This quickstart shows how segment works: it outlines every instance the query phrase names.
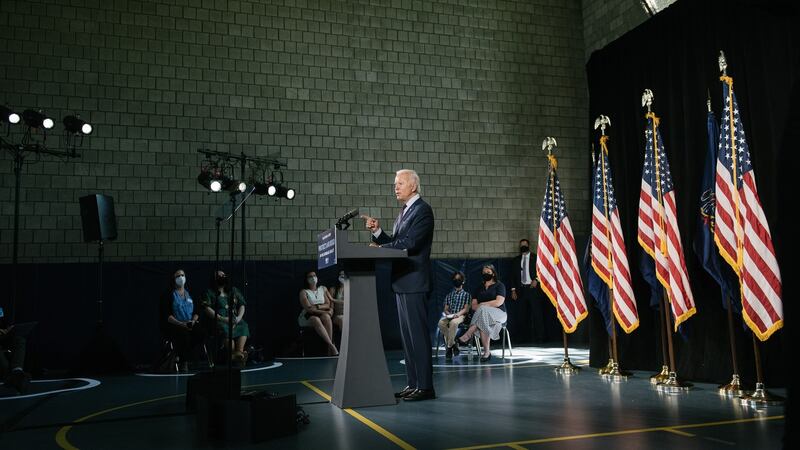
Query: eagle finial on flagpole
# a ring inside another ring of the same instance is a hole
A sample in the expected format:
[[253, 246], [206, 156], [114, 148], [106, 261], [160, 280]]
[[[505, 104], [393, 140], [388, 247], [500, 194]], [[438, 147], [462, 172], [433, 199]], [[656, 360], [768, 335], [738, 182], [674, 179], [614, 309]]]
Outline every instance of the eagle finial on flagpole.
[[547, 151], [548, 155], [552, 154], [552, 151], [553, 147], [557, 146], [557, 142], [555, 138], [553, 137], [547, 137], [543, 140], [542, 145], [542, 149], [543, 151]]
[[609, 117], [601, 114], [595, 121], [594, 127], [595, 129], [600, 128], [601, 130], [601, 135], [605, 136], [605, 131], [606, 127], [611, 125], [611, 122]]
[[719, 69], [721, 71], [723, 76], [727, 76], [726, 70], [727, 68], [727, 62], [723, 51], [721, 49], [719, 55], [718, 59]]
[[647, 107], [647, 110], [649, 114], [651, 111], [651, 107], [654, 96], [652, 91], [649, 89], [645, 89], [643, 94], [642, 97], [642, 107]]

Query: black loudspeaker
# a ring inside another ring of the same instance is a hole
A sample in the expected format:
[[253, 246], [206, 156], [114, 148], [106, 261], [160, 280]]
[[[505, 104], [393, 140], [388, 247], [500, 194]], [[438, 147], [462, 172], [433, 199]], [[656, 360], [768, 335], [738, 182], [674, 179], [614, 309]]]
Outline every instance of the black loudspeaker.
[[84, 242], [116, 240], [117, 236], [116, 216], [114, 210], [113, 198], [102, 194], [96, 194], [85, 196], [80, 198], [80, 205]]
[[215, 370], [198, 373], [191, 377], [187, 381], [186, 406], [187, 411], [191, 412], [196, 410], [198, 398], [202, 396], [214, 401], [219, 401], [231, 398], [238, 398], [241, 390], [241, 378], [240, 369], [235, 368], [229, 373], [225, 370]]
[[258, 443], [270, 439], [289, 435], [298, 432], [296, 398], [294, 394], [283, 395], [271, 394], [261, 391], [243, 393], [238, 399], [220, 399], [214, 400], [204, 396], [197, 396], [197, 414], [196, 419], [197, 427], [201, 434], [211, 440], [220, 440], [230, 443]]

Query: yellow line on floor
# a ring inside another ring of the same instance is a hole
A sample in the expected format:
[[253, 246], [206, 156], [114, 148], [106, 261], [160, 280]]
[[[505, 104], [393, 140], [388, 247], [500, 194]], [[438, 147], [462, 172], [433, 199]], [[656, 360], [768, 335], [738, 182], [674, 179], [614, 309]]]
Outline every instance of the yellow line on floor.
[[693, 434], [670, 428], [664, 428], [661, 430], [672, 433], [686, 437], [694, 437], [695, 435]]
[[[179, 395], [174, 395], [156, 398], [122, 405], [93, 413], [73, 421], [73, 423], [79, 423], [104, 414], [131, 407], [174, 398], [182, 397], [186, 394], [177, 394]], [[62, 448], [68, 450], [78, 450], [78, 448], [72, 445], [67, 438], [67, 433], [72, 429], [72, 425], [61, 427], [55, 437], [56, 443]]]
[[[383, 436], [404, 450], [414, 450], [414, 447], [401, 439], [376, 423], [350, 408], [344, 409], [344, 411], [356, 419]], [[328, 401], [331, 401], [331, 396], [309, 382], [307, 381], [302, 381], [301, 383]]]
[[[125, 404], [93, 413], [73, 421], [74, 424], [80, 423], [104, 414], [135, 406], [184, 396], [186, 394], [178, 394]], [[476, 371], [500, 369], [511, 367], [518, 369], [554, 366], [550, 364], [523, 363], [516, 366], [503, 365], [497, 366], [456, 368], [452, 370], [433, 371], [434, 374], [444, 373]], [[80, 450], [69, 442], [67, 435], [73, 427], [71, 424], [60, 428], [55, 436], [56, 443], [62, 448], [68, 450]], [[296, 380], [289, 381], [265, 383], [244, 386], [242, 388], [301, 383], [312, 389], [324, 398], [328, 395], [322, 391], [316, 390], [308, 381]], [[325, 381], [334, 381], [333, 377], [326, 379], [309, 380], [314, 382]], [[400, 376], [405, 376], [405, 373], [390, 374], [391, 377]], [[404, 447], [399, 443], [402, 448], [414, 448], [410, 446]], [[409, 445], [398, 438], [399, 442]], [[353, 410], [352, 414], [360, 415]], [[325, 399], [330, 401], [329, 397]]]
[[520, 445], [515, 444], [511, 444], [507, 446], [515, 450], [527, 450], [526, 448]]
[[[574, 440], [601, 437], [616, 436], [660, 431], [675, 432], [680, 429], [693, 428], [699, 428], [744, 423], [757, 422], [784, 419], [784, 415], [776, 416], [741, 419], [693, 424], [680, 425], [665, 427], [656, 427], [608, 432], [538, 439], [499, 443], [457, 448], [450, 450], [472, 450], [502, 447], [510, 447], [514, 445], [526, 445]], [[679, 432], [677, 434], [684, 435]]]

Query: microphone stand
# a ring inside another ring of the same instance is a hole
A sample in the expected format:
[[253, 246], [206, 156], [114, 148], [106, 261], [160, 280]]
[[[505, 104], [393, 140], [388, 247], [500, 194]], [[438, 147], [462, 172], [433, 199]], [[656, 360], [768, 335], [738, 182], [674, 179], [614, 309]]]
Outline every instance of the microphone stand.
[[[231, 396], [232, 380], [232, 376], [233, 332], [233, 315], [234, 293], [233, 272], [228, 278], [228, 294], [227, 299], [228, 321], [227, 345], [228, 349], [227, 354], [227, 396]], [[230, 258], [231, 264], [231, 269], [233, 269], [235, 262], [234, 257], [235, 231], [236, 199], [236, 195], [232, 192], [230, 195], [232, 216], [231, 217], [231, 254]]]
[[219, 302], [219, 292], [218, 287], [215, 295], [217, 299], [212, 306], [214, 313], [214, 323], [215, 345], [219, 348], [219, 339], [227, 339], [227, 350], [225, 354], [227, 358], [226, 371], [226, 383], [227, 389], [226, 398], [232, 399], [233, 381], [233, 365], [232, 360], [233, 348], [234, 306], [234, 293], [233, 270], [235, 263], [236, 212], [238, 208], [242, 207], [253, 191], [249, 190], [242, 193], [241, 201], [237, 198], [238, 192], [230, 192], [230, 211], [226, 210], [224, 203], [218, 211], [215, 223], [216, 228], [215, 263], [215, 273], [221, 269], [220, 256], [220, 247], [221, 225], [223, 221], [231, 220], [230, 267], [228, 276], [227, 297], [227, 309], [228, 313], [227, 320], [228, 330], [224, 335], [217, 330], [218, 321], [217, 317], [220, 311]]

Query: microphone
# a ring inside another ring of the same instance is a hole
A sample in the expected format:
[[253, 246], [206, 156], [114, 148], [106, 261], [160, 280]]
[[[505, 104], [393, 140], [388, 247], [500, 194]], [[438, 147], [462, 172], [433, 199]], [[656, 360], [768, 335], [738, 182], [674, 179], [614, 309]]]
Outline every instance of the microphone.
[[347, 229], [350, 225], [349, 220], [359, 215], [359, 209], [357, 208], [348, 212], [337, 220], [336, 227], [341, 230]]

